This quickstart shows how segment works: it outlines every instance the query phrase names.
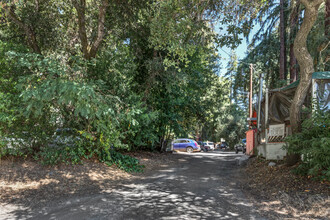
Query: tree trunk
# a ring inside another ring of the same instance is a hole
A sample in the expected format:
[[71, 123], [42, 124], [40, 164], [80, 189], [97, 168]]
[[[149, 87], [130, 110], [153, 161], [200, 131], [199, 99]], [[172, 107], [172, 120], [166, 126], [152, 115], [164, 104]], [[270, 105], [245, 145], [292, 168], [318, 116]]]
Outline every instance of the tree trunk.
[[280, 79], [282, 80], [286, 79], [286, 47], [285, 26], [284, 7], [284, 0], [280, 0]]
[[295, 82], [297, 79], [297, 60], [294, 54], [294, 45], [292, 42], [290, 45], [290, 83]]
[[297, 31], [299, 18], [300, 8], [300, 0], [295, 1], [293, 0], [291, 2], [292, 6], [291, 7], [290, 26], [290, 83], [291, 83], [297, 80], [297, 60], [294, 54], [294, 38]]
[[79, 0], [73, 0], [73, 4], [77, 12], [78, 18], [79, 33], [79, 37], [81, 42], [82, 50], [83, 54], [86, 59], [89, 59], [88, 43], [86, 27], [85, 14], [86, 2], [85, 0], [81, 0], [78, 2]]
[[107, 0], [102, 0], [102, 2], [99, 8], [99, 12], [98, 25], [97, 37], [92, 46], [90, 50], [89, 55], [90, 57], [95, 58], [96, 56], [96, 54], [104, 38], [105, 32], [105, 25], [104, 27], [105, 20], [106, 10], [109, 4], [109, 1]]
[[325, 21], [325, 35], [328, 39], [329, 41], [330, 39], [330, 0], [326, 0], [326, 6]]
[[30, 25], [25, 24], [23, 21], [18, 18], [13, 9], [13, 7], [9, 7], [6, 3], [1, 3], [0, 1], [0, 7], [4, 10], [6, 15], [17, 25], [23, 30], [25, 35], [26, 35], [28, 46], [30, 46], [34, 53], [41, 54], [41, 51], [37, 41], [36, 35], [33, 29]]
[[104, 38], [105, 32], [105, 26], [104, 26], [107, 7], [109, 6], [108, 0], [102, 0], [101, 4], [99, 7], [98, 27], [97, 36], [96, 40], [89, 45], [86, 28], [85, 12], [86, 8], [86, 0], [73, 0], [73, 4], [77, 12], [78, 17], [79, 33], [79, 37], [81, 42], [82, 50], [85, 59], [88, 59], [95, 58], [98, 50]]
[[301, 108], [309, 90], [311, 82], [313, 71], [314, 73], [313, 59], [309, 52], [307, 48], [307, 39], [308, 35], [314, 24], [317, 18], [318, 12], [319, 7], [323, 0], [301, 0], [301, 3], [305, 6], [304, 17], [303, 22], [298, 32], [294, 42], [294, 53], [297, 58], [298, 63], [300, 67], [300, 82], [297, 88], [291, 105], [290, 112], [290, 120], [293, 133], [296, 133], [300, 131], [301, 119], [300, 115], [301, 111]]

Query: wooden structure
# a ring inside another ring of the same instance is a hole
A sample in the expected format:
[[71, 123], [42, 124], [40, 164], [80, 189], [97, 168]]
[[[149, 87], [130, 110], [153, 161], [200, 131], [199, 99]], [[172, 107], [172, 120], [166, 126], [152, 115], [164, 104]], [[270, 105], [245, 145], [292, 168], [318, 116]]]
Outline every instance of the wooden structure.
[[[259, 102], [260, 110], [258, 113], [258, 130], [256, 136], [256, 142], [258, 154], [263, 156], [267, 159], [272, 160], [282, 160], [286, 155], [285, 142], [285, 138], [291, 134], [290, 119], [289, 115], [291, 103], [295, 92], [295, 90], [299, 83], [299, 80], [284, 87], [271, 90], [266, 89], [265, 98]], [[307, 106], [311, 106], [313, 102], [313, 98], [324, 110], [330, 110], [330, 72], [314, 72], [312, 78], [312, 87], [310, 95], [307, 96], [304, 105]]]

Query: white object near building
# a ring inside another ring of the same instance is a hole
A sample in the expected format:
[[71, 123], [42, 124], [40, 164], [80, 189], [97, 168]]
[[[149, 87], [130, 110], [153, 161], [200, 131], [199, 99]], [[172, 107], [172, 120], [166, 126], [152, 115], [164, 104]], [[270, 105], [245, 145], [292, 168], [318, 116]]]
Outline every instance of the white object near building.
[[282, 136], [282, 138], [285, 134], [285, 124], [280, 124], [276, 125], [269, 125], [269, 131], [268, 136]]

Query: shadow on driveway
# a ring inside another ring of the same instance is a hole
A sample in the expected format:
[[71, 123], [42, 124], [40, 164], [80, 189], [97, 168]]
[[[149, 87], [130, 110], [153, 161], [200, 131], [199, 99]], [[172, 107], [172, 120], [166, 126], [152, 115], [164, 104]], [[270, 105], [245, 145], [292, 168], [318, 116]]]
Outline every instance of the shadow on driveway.
[[124, 181], [111, 189], [105, 189], [95, 193], [76, 196], [61, 200], [51, 201], [42, 208], [37, 210], [25, 209], [12, 211], [9, 216], [15, 219], [24, 219], [28, 218], [37, 219], [264, 219], [254, 210], [253, 205], [244, 195], [240, 187], [238, 180], [240, 177], [240, 169], [236, 164], [235, 159], [243, 154], [237, 155], [232, 152], [227, 152], [216, 151], [212, 152], [187, 154], [188, 153], [178, 153], [172, 154], [176, 163], [160, 167], [160, 168], [138, 178], [131, 180]]

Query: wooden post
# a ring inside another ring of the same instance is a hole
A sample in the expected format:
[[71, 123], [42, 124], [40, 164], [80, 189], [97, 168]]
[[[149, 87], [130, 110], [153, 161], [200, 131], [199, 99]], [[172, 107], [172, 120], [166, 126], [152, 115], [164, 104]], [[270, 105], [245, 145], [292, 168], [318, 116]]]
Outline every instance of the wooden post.
[[252, 85], [253, 81], [252, 83], [253, 77], [253, 64], [250, 64], [250, 87], [249, 102], [249, 116], [251, 119], [253, 114], [252, 105], [253, 89], [253, 83]]
[[268, 141], [268, 136], [267, 129], [268, 123], [268, 119], [269, 103], [269, 92], [268, 88], [266, 88], [265, 101], [265, 141], [267, 145]]
[[260, 124], [261, 116], [261, 106], [263, 85], [263, 75], [262, 73], [260, 77], [259, 90], [258, 105], [257, 123], [258, 133], [259, 136], [260, 134], [260, 130], [261, 122]]

